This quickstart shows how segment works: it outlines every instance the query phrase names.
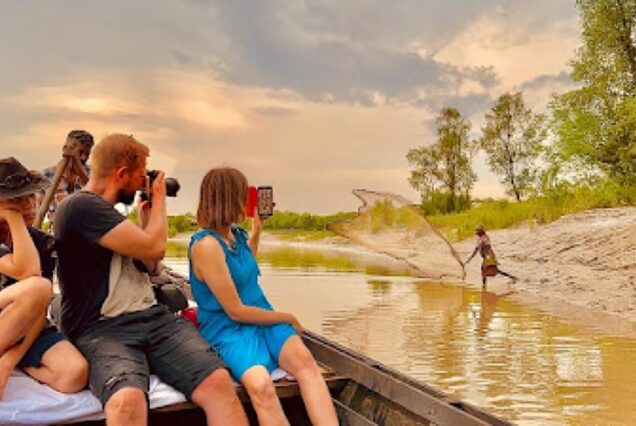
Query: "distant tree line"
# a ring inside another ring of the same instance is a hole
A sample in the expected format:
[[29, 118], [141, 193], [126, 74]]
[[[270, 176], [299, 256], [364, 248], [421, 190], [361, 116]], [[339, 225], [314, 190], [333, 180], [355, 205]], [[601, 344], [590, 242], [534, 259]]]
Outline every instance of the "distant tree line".
[[522, 92], [503, 93], [486, 114], [480, 137], [474, 140], [469, 137], [471, 122], [454, 107], [444, 107], [436, 118], [437, 138], [433, 143], [409, 150], [406, 157], [411, 167], [409, 182], [421, 195], [422, 207], [426, 214], [447, 213], [464, 210], [471, 206], [470, 192], [477, 178], [470, 161], [478, 151], [482, 151], [491, 170], [499, 176], [509, 195], [519, 202], [531, 196], [544, 195], [568, 185], [604, 183], [610, 182], [618, 187], [636, 187], [636, 0], [576, 0], [581, 15], [583, 44], [571, 62], [574, 90], [554, 96], [549, 106], [550, 116], [535, 113], [525, 103]]
[[337, 222], [354, 218], [358, 214], [354, 212], [340, 212], [335, 214], [322, 216], [308, 213], [298, 213], [286, 211], [275, 211], [273, 216], [266, 220], [262, 227], [267, 230], [292, 230], [315, 231], [320, 231], [327, 230], [327, 224]]

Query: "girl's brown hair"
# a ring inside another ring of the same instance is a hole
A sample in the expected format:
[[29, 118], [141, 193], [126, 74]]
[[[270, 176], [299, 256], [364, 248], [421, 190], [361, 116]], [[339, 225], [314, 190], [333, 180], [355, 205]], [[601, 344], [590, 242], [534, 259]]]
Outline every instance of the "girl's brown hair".
[[197, 211], [197, 222], [200, 227], [217, 230], [222, 227], [226, 227], [243, 219], [245, 212], [245, 206], [247, 198], [248, 186], [247, 180], [243, 173], [234, 168], [225, 167], [211, 169], [204, 177], [201, 184], [199, 205]]

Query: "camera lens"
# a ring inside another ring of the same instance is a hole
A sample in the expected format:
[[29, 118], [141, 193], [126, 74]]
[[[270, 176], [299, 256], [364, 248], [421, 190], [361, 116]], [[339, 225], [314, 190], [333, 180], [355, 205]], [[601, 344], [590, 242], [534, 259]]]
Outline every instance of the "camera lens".
[[180, 189], [180, 185], [177, 179], [169, 177], [165, 179], [166, 187], [166, 195], [169, 197], [176, 197], [178, 192]]

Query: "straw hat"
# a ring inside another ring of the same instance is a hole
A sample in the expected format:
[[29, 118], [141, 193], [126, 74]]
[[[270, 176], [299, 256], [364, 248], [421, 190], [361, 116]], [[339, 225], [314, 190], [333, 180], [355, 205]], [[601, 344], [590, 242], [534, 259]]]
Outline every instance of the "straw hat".
[[29, 171], [17, 160], [12, 157], [0, 159], [0, 200], [6, 200], [32, 194], [45, 189], [49, 184], [49, 180], [36, 171]]

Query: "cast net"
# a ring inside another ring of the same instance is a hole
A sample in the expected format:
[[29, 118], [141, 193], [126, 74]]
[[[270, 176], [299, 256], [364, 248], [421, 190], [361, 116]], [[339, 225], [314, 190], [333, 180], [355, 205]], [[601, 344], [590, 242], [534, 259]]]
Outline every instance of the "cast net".
[[350, 220], [330, 224], [329, 229], [376, 252], [384, 253], [394, 258], [405, 262], [418, 271], [421, 276], [436, 280], [451, 280], [464, 279], [464, 270], [459, 255], [448, 240], [436, 229], [432, 226], [423, 214], [407, 199], [397, 194], [361, 189], [355, 189], [352, 193], [363, 202], [358, 211], [358, 216]]

